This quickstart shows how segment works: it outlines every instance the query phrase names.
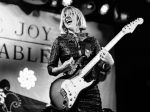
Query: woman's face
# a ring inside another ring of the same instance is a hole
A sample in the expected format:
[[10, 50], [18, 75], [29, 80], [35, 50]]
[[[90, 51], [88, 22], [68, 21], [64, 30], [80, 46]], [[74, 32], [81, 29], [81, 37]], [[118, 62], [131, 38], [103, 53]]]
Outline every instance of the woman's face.
[[69, 9], [67, 10], [66, 10], [64, 14], [65, 14], [64, 23], [66, 27], [67, 28], [72, 31], [75, 32], [77, 32], [77, 17], [75, 13], [70, 9]]

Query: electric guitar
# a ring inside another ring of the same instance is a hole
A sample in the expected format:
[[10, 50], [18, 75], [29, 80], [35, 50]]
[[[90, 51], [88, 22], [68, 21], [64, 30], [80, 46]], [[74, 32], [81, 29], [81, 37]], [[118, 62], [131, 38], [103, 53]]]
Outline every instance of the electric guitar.
[[[57, 79], [51, 84], [50, 91], [50, 97], [52, 104], [55, 108], [59, 110], [63, 110], [67, 111], [67, 110], [71, 109], [71, 108], [74, 104], [77, 98], [81, 91], [90, 86], [93, 84], [94, 80], [87, 82], [84, 80], [84, 76], [91, 70], [96, 63], [100, 61], [100, 55], [101, 51], [99, 51], [99, 53], [83, 68], [82, 69], [75, 72], [75, 77], [73, 74], [73, 77], [67, 79], [63, 78], [62, 77]], [[137, 19], [124, 26], [120, 32], [105, 46], [105, 48], [108, 52], [125, 34], [132, 33], [138, 25], [143, 24], [143, 19], [141, 18], [137, 18]]]

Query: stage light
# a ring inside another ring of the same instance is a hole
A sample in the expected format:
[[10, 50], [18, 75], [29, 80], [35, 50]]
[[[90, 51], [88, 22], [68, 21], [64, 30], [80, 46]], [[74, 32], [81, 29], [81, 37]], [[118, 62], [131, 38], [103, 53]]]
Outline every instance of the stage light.
[[100, 14], [103, 15], [107, 14], [108, 10], [109, 12], [110, 6], [110, 5], [106, 3], [107, 4], [103, 4], [100, 9]]
[[84, 3], [81, 8], [82, 11], [84, 15], [87, 15], [92, 13], [96, 8], [95, 3], [93, 1], [89, 1], [85, 3]]
[[115, 7], [114, 12], [114, 18], [115, 20], [119, 18], [119, 15], [117, 9]]
[[74, 1], [70, 0], [62, 0], [62, 5], [67, 6], [72, 5], [70, 4]]
[[51, 6], [54, 7], [56, 7], [58, 2], [57, 0], [52, 0], [51, 2]]
[[120, 14], [121, 20], [123, 20], [124, 21], [128, 19], [128, 17], [127, 13], [122, 13]]
[[94, 7], [94, 3], [92, 2], [90, 2], [86, 4], [86, 7], [89, 9], [93, 9]]
[[126, 12], [123, 12], [119, 10], [116, 8], [114, 10], [114, 20], [117, 22], [126, 22], [129, 18], [130, 14]]

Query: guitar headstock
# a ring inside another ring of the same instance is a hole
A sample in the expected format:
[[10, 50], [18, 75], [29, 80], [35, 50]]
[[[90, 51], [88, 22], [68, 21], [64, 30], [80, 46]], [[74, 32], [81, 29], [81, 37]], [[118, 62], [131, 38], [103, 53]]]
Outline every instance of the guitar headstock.
[[126, 34], [128, 33], [132, 33], [138, 25], [144, 24], [142, 23], [144, 22], [143, 18], [137, 18], [137, 19], [124, 26], [122, 29], [122, 32]]

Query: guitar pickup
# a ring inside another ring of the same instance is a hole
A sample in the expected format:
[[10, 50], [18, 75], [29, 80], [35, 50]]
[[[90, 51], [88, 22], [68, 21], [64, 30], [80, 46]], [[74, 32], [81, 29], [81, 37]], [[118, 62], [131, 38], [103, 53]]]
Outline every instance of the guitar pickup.
[[60, 92], [64, 99], [67, 97], [67, 94], [65, 90], [63, 89], [61, 89]]

